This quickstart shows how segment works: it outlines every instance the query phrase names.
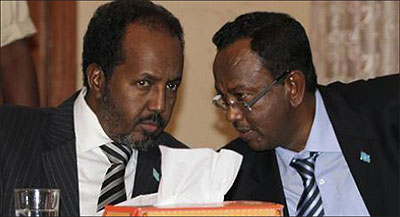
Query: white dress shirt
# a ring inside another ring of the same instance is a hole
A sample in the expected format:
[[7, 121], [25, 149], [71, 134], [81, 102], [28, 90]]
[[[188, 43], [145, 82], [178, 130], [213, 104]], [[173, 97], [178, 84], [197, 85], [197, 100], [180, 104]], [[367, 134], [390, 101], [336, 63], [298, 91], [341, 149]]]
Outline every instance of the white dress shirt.
[[293, 158], [305, 158], [309, 156], [311, 152], [322, 152], [317, 158], [315, 165], [315, 175], [317, 184], [322, 198], [324, 211], [326, 216], [341, 216], [345, 215], [358, 216], [368, 216], [369, 214], [344, 157], [339, 144], [319, 91], [317, 90], [315, 94], [316, 100], [316, 108], [313, 122], [309, 137], [304, 150], [298, 153], [279, 147], [275, 149], [282, 182], [288, 210], [290, 216], [295, 216], [298, 202], [303, 191], [303, 183], [300, 176], [296, 170], [289, 165]]
[[[74, 103], [74, 125], [76, 140], [77, 166], [78, 170], [79, 197], [80, 215], [84, 216], [91, 215], [101, 215], [102, 212], [97, 213], [97, 204], [103, 180], [107, 170], [111, 164], [106, 156], [100, 148], [101, 145], [112, 142], [112, 141], [104, 131], [97, 118], [97, 117], [87, 104], [84, 97], [86, 94], [86, 88], [83, 88]], [[137, 150], [133, 150], [133, 153], [127, 165], [125, 173], [125, 186], [127, 193], [127, 198], [131, 197], [133, 188], [137, 162]]]

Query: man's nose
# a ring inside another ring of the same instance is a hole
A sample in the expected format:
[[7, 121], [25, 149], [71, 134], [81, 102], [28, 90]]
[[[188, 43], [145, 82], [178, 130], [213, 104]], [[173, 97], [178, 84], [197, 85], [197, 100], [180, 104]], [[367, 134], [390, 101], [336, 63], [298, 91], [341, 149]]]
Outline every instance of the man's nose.
[[234, 104], [230, 104], [228, 107], [226, 114], [226, 118], [229, 122], [233, 123], [233, 122], [242, 120], [243, 118], [243, 114], [240, 108]]
[[153, 92], [151, 96], [151, 98], [148, 104], [148, 109], [151, 111], [159, 113], [163, 112], [165, 109], [166, 99], [165, 92], [164, 88], [159, 88]]

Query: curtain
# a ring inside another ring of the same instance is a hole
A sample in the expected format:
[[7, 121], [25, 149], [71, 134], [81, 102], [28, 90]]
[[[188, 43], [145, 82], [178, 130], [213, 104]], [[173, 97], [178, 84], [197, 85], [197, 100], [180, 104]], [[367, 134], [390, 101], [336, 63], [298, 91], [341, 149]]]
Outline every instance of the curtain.
[[310, 41], [313, 54], [313, 58], [318, 78], [319, 84], [326, 84], [332, 81], [338, 80], [346, 82], [359, 79], [366, 79], [388, 74], [399, 73], [399, 1], [332, 1], [328, 2], [314, 1], [311, 4], [311, 16]]
[[28, 1], [31, 17], [38, 32], [31, 38], [32, 54], [38, 78], [40, 105], [41, 107], [54, 106], [58, 105], [70, 96], [76, 91], [76, 43], [77, 21], [76, 15], [77, 1]]

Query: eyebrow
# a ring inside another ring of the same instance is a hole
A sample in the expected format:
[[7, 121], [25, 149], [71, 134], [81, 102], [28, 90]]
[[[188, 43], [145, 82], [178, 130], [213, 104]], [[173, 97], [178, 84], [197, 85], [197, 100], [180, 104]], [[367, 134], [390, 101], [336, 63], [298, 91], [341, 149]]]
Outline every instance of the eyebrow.
[[[150, 73], [146, 72], [142, 73], [141, 76], [142, 76], [149, 79], [157, 81], [157, 80], [161, 80], [160, 78], [155, 76]], [[168, 80], [168, 82], [177, 82], [177, 81], [181, 82], [182, 78], [182, 76], [178, 76], [178, 77], [174, 79]]]
[[245, 89], [247, 87], [245, 86], [240, 84], [238, 85], [233, 88], [227, 90], [228, 93], [233, 93], [239, 90]]
[[153, 80], [158, 80], [160, 79], [155, 76], [147, 72], [142, 73], [140, 76], [143, 77]]
[[[238, 84], [240, 85], [238, 85], [235, 87], [227, 90], [228, 93], [232, 93], [237, 91], [241, 89], [245, 89], [247, 87], [243, 85]], [[217, 94], [219, 94], [223, 95], [221, 91], [217, 86], [215, 83], [214, 87], [216, 90]]]
[[168, 81], [169, 82], [179, 82], [179, 84], [182, 80], [182, 76], [180, 76], [176, 78]]
[[221, 91], [217, 86], [218, 85], [214, 84], [214, 87], [216, 91], [216, 94], [223, 95]]

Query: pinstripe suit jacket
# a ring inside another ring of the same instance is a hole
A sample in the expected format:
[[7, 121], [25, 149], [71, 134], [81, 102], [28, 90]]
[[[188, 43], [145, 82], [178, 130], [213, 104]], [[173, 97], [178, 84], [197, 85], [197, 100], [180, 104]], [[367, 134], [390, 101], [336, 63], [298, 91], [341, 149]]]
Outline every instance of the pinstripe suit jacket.
[[[73, 119], [73, 104], [77, 93], [57, 108], [36, 109], [17, 106], [6, 106], [0, 107], [0, 216], [15, 216], [13, 193], [14, 188], [60, 188], [60, 216], [79, 216], [79, 196], [75, 139]], [[161, 155], [158, 146], [145, 152], [139, 150], [137, 168], [133, 193], [133, 197], [137, 195], [156, 192], [158, 188], [158, 182], [153, 176], [153, 168], [160, 172]], [[187, 147], [168, 134], [164, 132], [157, 138], [156, 143], [179, 148]]]

